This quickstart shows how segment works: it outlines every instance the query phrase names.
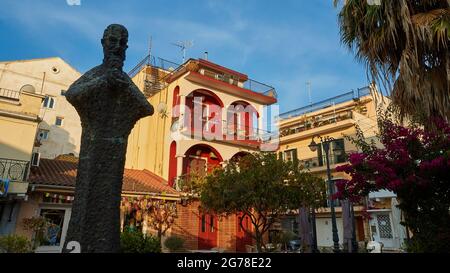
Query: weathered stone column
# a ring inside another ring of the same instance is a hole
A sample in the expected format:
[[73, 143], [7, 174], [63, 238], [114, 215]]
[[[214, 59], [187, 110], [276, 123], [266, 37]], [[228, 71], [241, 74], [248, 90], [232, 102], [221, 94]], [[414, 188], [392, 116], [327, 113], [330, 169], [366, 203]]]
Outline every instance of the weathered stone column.
[[128, 33], [125, 27], [114, 24], [107, 27], [102, 40], [104, 55], [103, 63], [87, 72], [71, 85], [66, 94], [66, 98], [76, 109], [81, 119], [82, 133], [80, 156], [73, 207], [67, 235], [65, 242], [76, 241], [80, 243], [81, 252], [120, 252], [120, 205], [122, 184], [128, 136], [137, 121], [141, 118], [153, 114], [153, 108], [127, 74], [122, 71], [128, 39]]

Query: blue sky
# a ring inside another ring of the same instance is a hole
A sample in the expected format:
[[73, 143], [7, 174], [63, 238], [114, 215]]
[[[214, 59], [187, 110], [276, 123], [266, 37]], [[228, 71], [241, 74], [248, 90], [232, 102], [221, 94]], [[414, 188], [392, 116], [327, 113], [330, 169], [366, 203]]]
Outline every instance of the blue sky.
[[181, 51], [170, 43], [182, 40], [194, 40], [194, 46], [187, 51], [187, 57], [202, 58], [204, 50], [209, 52], [209, 60], [249, 75], [253, 79], [274, 86], [279, 94], [280, 111], [284, 112], [309, 104], [305, 81], [312, 81], [312, 100], [316, 101], [367, 85], [367, 79], [363, 65], [355, 61], [353, 54], [340, 44], [336, 10], [331, 0], [282, 0], [278, 1], [264, 0], [173, 0], [169, 1], [155, 0], [81, 0], [81, 6], [69, 6], [65, 0], [0, 0], [0, 61], [60, 56], [82, 73], [101, 62], [102, 52], [100, 41], [104, 28], [111, 23], [120, 23], [128, 28], [130, 37], [125, 70], [129, 72], [148, 52], [149, 37], [152, 36], [152, 53], [157, 56], [180, 63], [182, 58]]

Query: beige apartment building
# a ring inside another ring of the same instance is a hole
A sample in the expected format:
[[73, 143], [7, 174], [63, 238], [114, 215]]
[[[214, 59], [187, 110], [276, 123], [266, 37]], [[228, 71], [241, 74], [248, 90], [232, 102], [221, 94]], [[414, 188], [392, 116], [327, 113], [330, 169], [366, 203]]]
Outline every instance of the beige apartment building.
[[[359, 126], [367, 139], [371, 139], [375, 137], [378, 131], [377, 118], [377, 111], [381, 106], [384, 110], [388, 102], [388, 98], [381, 96], [374, 86], [370, 86], [352, 91], [309, 105], [281, 114], [279, 119], [280, 141], [280, 147], [279, 152], [285, 160], [298, 160], [299, 164], [314, 173], [322, 177], [326, 180], [327, 176], [325, 153], [317, 135], [335, 138], [330, 147], [329, 154], [330, 166], [333, 180], [350, 179], [345, 173], [336, 172], [335, 168], [346, 163], [348, 154], [357, 150], [354, 144], [344, 136], [356, 137], [356, 126]], [[354, 204], [356, 236], [358, 242], [376, 240], [384, 243], [387, 248], [399, 248], [400, 224], [394, 207], [385, 204], [396, 198], [394, 193], [380, 192], [369, 195], [369, 203], [380, 202], [385, 206], [371, 209], [365, 204]], [[333, 246], [330, 205], [329, 201], [321, 208], [316, 209], [316, 224], [318, 247], [324, 247]], [[343, 232], [342, 209], [338, 200], [336, 204], [337, 224], [340, 245], [343, 241]], [[294, 231], [298, 230], [298, 220], [296, 215], [292, 215], [283, 220], [282, 224], [283, 228]], [[314, 136], [314, 140], [319, 146], [315, 152], [308, 147]], [[371, 216], [372, 220], [365, 218], [366, 210]]]
[[76, 110], [69, 104], [65, 98], [64, 93], [73, 82], [81, 76], [79, 72], [59, 57], [25, 60], [0, 62], [0, 88], [6, 92], [17, 92], [17, 94], [25, 92], [42, 95], [44, 99], [40, 107], [39, 116], [41, 120], [38, 126], [39, 130], [36, 136], [36, 141], [34, 151], [37, 157], [42, 158], [52, 159], [62, 154], [73, 154], [78, 157], [80, 147], [81, 129], [80, 121]]

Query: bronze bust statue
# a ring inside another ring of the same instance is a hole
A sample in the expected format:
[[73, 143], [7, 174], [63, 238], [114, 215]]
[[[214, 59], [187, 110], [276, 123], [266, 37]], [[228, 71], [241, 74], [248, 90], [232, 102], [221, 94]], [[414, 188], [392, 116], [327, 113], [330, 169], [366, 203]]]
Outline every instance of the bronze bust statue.
[[143, 94], [122, 69], [124, 62], [128, 39], [128, 31], [123, 25], [113, 24], [105, 29], [102, 41], [104, 56], [103, 63], [87, 72], [71, 85], [66, 94], [66, 98], [76, 109], [81, 119], [82, 131], [81, 145], [75, 192], [75, 196], [66, 240], [66, 244], [71, 241], [75, 241], [80, 244], [81, 252], [118, 252], [120, 248], [120, 205], [123, 175], [128, 136], [137, 121], [142, 118], [153, 114], [154, 110]]

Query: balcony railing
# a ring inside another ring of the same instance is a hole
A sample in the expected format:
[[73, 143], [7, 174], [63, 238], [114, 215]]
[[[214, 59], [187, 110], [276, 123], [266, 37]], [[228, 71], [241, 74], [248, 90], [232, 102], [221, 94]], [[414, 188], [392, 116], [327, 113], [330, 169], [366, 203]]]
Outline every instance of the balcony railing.
[[17, 181], [26, 181], [30, 164], [30, 162], [29, 161], [25, 161], [8, 159], [0, 158], [0, 179], [4, 180]]
[[314, 128], [336, 123], [340, 121], [351, 119], [353, 118], [353, 114], [351, 110], [344, 111], [323, 115], [316, 116], [314, 117], [306, 118], [302, 121], [296, 124], [290, 126], [286, 128], [282, 128], [280, 131], [280, 136], [282, 137], [294, 134], [308, 130]]
[[180, 65], [176, 63], [155, 56], [149, 55], [147, 55], [144, 59], [139, 62], [128, 74], [131, 79], [141, 71], [143, 67], [148, 65], [165, 70], [165, 71], [170, 72], [176, 70]]
[[330, 98], [322, 101], [306, 106], [296, 109], [290, 111], [279, 115], [279, 119], [282, 120], [300, 116], [329, 107], [342, 103], [349, 101], [358, 99], [362, 97], [370, 94], [370, 87], [364, 87]]
[[[225, 120], [218, 121], [213, 119], [209, 120], [202, 118], [202, 132], [197, 132], [193, 126], [187, 133], [199, 134], [198, 133], [215, 135], [220, 129], [220, 136], [226, 141], [254, 141], [260, 143], [267, 143], [277, 137], [277, 133], [250, 126], [237, 125]], [[195, 124], [193, 121], [191, 125]]]
[[[326, 159], [325, 155], [324, 155], [320, 157], [318, 156], [311, 158], [300, 160], [299, 159], [299, 164], [304, 167], [309, 169], [317, 167], [326, 166]], [[332, 153], [329, 155], [330, 165], [340, 164], [341, 163], [345, 163], [347, 160], [347, 155], [344, 154], [339, 156]]]
[[277, 98], [277, 94], [274, 87], [265, 84], [251, 79], [247, 79], [245, 82], [241, 83], [231, 76], [224, 74], [217, 73], [209, 70], [204, 70], [203, 75], [224, 82], [249, 90], [253, 92], [259, 93], [268, 96], [272, 97]]
[[0, 88], [0, 98], [4, 98], [13, 100], [18, 101], [19, 101], [21, 92], [20, 91], [10, 90], [11, 89]]
[[[237, 80], [225, 74], [216, 73], [205, 69], [204, 75], [218, 80], [250, 90], [254, 92], [260, 93], [264, 95], [273, 97], [277, 99], [277, 94], [274, 87], [270, 86], [254, 80], [249, 79], [240, 86]], [[145, 66], [149, 65], [156, 68], [163, 69], [169, 73], [159, 80], [163, 81], [183, 68], [183, 65], [157, 57], [151, 55], [147, 55], [144, 59], [139, 62], [128, 74], [131, 79], [138, 74]]]
[[250, 90], [254, 92], [263, 94], [264, 95], [272, 97], [277, 98], [277, 94], [274, 87], [267, 85], [251, 79], [249, 79], [245, 82], [244, 83], [244, 88]]

